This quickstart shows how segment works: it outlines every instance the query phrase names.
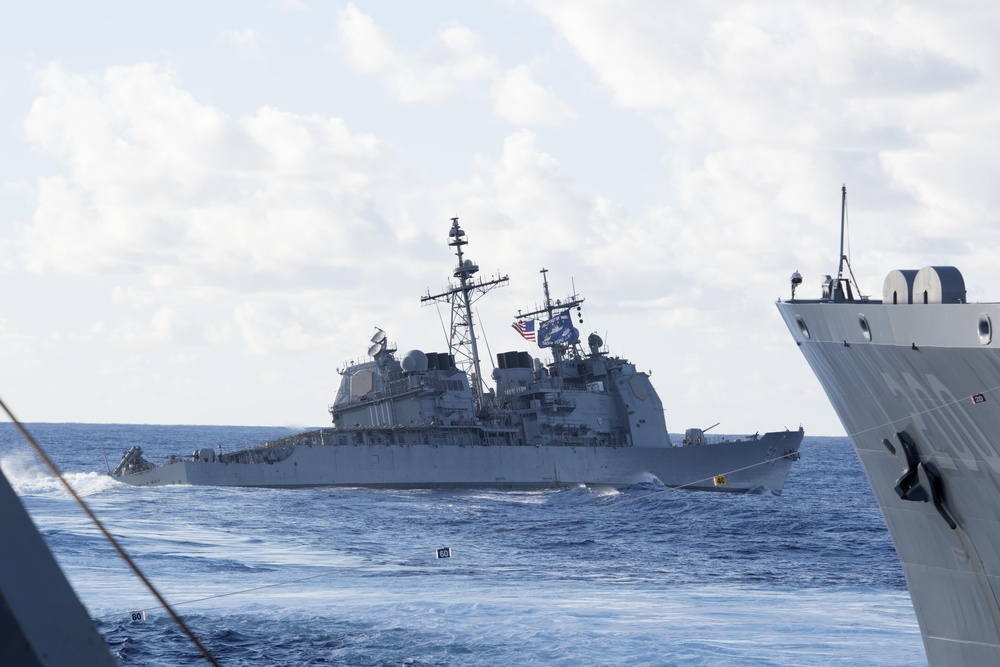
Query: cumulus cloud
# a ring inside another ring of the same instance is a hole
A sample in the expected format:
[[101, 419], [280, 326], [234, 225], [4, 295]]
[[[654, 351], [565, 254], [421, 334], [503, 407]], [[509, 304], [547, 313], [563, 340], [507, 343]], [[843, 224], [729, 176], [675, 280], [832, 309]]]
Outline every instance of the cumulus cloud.
[[311, 348], [317, 341], [316, 329], [306, 330], [298, 313], [286, 303], [274, 302], [262, 303], [258, 301], [238, 304], [234, 311], [235, 321], [250, 353], [259, 354], [272, 349], [282, 349], [303, 350]]
[[622, 281], [633, 283], [631, 297], [648, 297], [653, 285], [647, 279], [672, 274], [685, 267], [674, 259], [679, 250], [669, 229], [654, 215], [634, 215], [624, 205], [600, 194], [582, 191], [569, 169], [541, 146], [538, 134], [530, 130], [520, 130], [507, 135], [499, 156], [478, 155], [473, 179], [453, 186], [455, 197], [476, 231], [477, 247], [489, 248], [490, 255], [504, 260], [504, 270], [523, 276], [529, 276], [546, 266], [564, 278], [582, 273], [602, 279], [592, 286], [594, 292], [618, 289]]
[[[351, 133], [341, 119], [294, 115], [265, 107], [253, 115], [237, 119], [197, 101], [181, 87], [174, 72], [149, 65], [109, 69], [102, 75], [78, 76], [53, 65], [39, 73], [40, 92], [25, 123], [30, 141], [63, 162], [66, 171], [40, 180], [38, 208], [26, 236], [28, 262], [36, 270], [95, 272], [190, 273], [205, 279], [223, 272], [251, 282], [256, 275], [289, 280], [308, 267], [349, 267], [356, 264], [356, 248], [372, 238], [372, 219], [365, 214], [373, 184], [392, 177], [390, 150], [373, 136]], [[346, 252], [315, 252], [323, 247]]]
[[299, 12], [308, 10], [308, 6], [301, 0], [269, 0], [268, 6], [286, 12]]
[[[395, 180], [392, 151], [374, 136], [351, 132], [342, 119], [291, 114], [267, 106], [245, 117], [234, 117], [194, 99], [171, 70], [149, 65], [110, 68], [101, 74], [78, 75], [52, 64], [38, 72], [39, 93], [24, 124], [29, 140], [58, 163], [58, 172], [39, 178], [36, 210], [23, 235], [23, 261], [31, 271], [88, 275], [133, 275], [145, 280], [147, 286], [115, 289], [111, 298], [135, 309], [159, 308], [149, 319], [127, 321], [107, 336], [130, 341], [151, 340], [185, 343], [216, 340], [221, 332], [235, 327], [253, 350], [261, 339], [295, 350], [302, 346], [296, 336], [247, 331], [248, 327], [272, 327], [273, 320], [232, 319], [247, 294], [265, 304], [283, 299], [276, 290], [321, 284], [330, 292], [303, 306], [301, 313], [328, 311], [333, 292], [351, 304], [358, 286], [378, 281], [383, 269], [370, 258], [374, 247], [388, 260], [402, 251], [390, 221], [383, 218], [374, 203], [380, 188]], [[221, 297], [231, 303], [222, 312], [214, 305]], [[205, 326], [193, 325], [204, 316]]]
[[[97, 334], [124, 344], [223, 344], [237, 340], [252, 354], [278, 349], [296, 353], [323, 345], [333, 334], [358, 325], [350, 307], [382, 308], [401, 299], [415, 302], [420, 289], [401, 297], [397, 286], [428, 261], [439, 271], [447, 255], [431, 251], [440, 239], [427, 226], [432, 205], [413, 201], [409, 183], [399, 180], [391, 149], [374, 136], [352, 132], [342, 119], [294, 114], [267, 106], [240, 118], [194, 99], [170, 69], [145, 64], [81, 76], [54, 64], [37, 72], [39, 93], [25, 122], [26, 135], [36, 148], [53, 158], [60, 169], [39, 179], [37, 209], [23, 236], [24, 261], [32, 272], [137, 276], [141, 282], [112, 288], [110, 298], [130, 314], [104, 320]], [[535, 133], [520, 130], [507, 137], [497, 158], [480, 154], [473, 179], [422, 196], [440, 204], [435, 212], [458, 210], [491, 230], [476, 241], [518, 258], [518, 232], [542, 221], [558, 241], [545, 247], [544, 255], [572, 246], [574, 235], [609, 206], [579, 193], [556, 159], [537, 147]], [[542, 262], [541, 250], [518, 259], [535, 271]], [[420, 273], [428, 284], [435, 273]]]
[[560, 0], [527, 0], [529, 5], [546, 17], [622, 108], [648, 117], [665, 143], [664, 203], [655, 215], [679, 242], [696, 244], [698, 235], [727, 242], [713, 244], [712, 253], [731, 263], [762, 247], [773, 253], [790, 233], [806, 256], [822, 245], [836, 224], [838, 187], [850, 174], [856, 181], [847, 185], [879, 201], [868, 204], [877, 211], [867, 222], [872, 246], [892, 246], [904, 253], [918, 249], [920, 236], [996, 235], [1000, 194], [986, 182], [1000, 169], [1000, 158], [982, 138], [1000, 131], [994, 82], [1000, 55], [991, 29], [1000, 10], [988, 3], [975, 3], [954, 13], [898, 1], [867, 7], [861, 12], [789, 2], [739, 4], [712, 2], [680, 7], [644, 0], [586, 5]]
[[495, 116], [510, 123], [535, 126], [564, 126], [576, 118], [576, 112], [550, 87], [538, 84], [529, 65], [519, 65], [504, 71], [497, 56], [490, 51], [483, 37], [475, 31], [453, 22], [446, 24], [438, 33], [436, 42], [418, 51], [410, 51], [397, 47], [372, 17], [350, 4], [338, 14], [339, 47], [351, 65], [358, 71], [379, 77], [397, 99], [404, 102], [446, 102], [461, 96], [471, 98], [491, 96]]
[[[775, 276], [759, 271], [761, 265], [785, 267], [789, 264], [788, 234], [801, 234], [801, 216], [814, 213], [820, 185], [800, 193], [786, 189], [785, 179], [812, 167], [798, 154], [729, 153], [707, 157], [703, 165], [673, 164], [668, 168], [679, 176], [663, 190], [668, 203], [635, 213], [624, 204], [597, 193], [581, 191], [570, 170], [541, 146], [537, 132], [523, 129], [506, 136], [500, 156], [478, 155], [473, 179], [454, 186], [453, 192], [480, 235], [495, 256], [504, 257], [510, 270], [529, 275], [544, 265], [570, 274], [582, 271], [602, 278], [594, 290], [617, 290], [628, 284], [629, 297], [615, 296], [622, 305], [645, 303], [656, 310], [663, 297], [663, 283], [669, 283], [672, 307], [693, 306], [707, 289], [721, 295], [713, 300], [714, 308], [724, 308], [742, 297], [731, 289], [738, 284], [741, 289], [775, 284]], [[785, 164], [785, 170], [762, 178], [754, 172], [761, 159]]]
[[[701, 111], [700, 127], [707, 133], [745, 138], [760, 128], [729, 122], [736, 116], [762, 116], [762, 112], [786, 110], [759, 141], [772, 142], [787, 134], [786, 120], [815, 123], [815, 113], [847, 115], [848, 122], [876, 123], [893, 119], [869, 115], [873, 108], [901, 95], [959, 90], [978, 78], [978, 61], [970, 54], [935, 50], [942, 27], [935, 18], [907, 4], [886, 3], [861, 16], [838, 7], [812, 8], [806, 14], [798, 3], [743, 4], [705, 3], [679, 8], [652, 2], [632, 2], [627, 12], [615, 2], [581, 9], [575, 3], [541, 0], [532, 4], [548, 18], [624, 107]], [[901, 99], [886, 110], [903, 115], [913, 97]], [[815, 105], [820, 99], [831, 103], [827, 109]], [[736, 109], [725, 102], [741, 102]]]
[[575, 111], [558, 96], [551, 87], [543, 87], [535, 81], [530, 68], [524, 65], [519, 65], [505, 74], [494, 89], [493, 94], [495, 111], [499, 117], [512, 123], [526, 125], [560, 127], [572, 122], [576, 117]]
[[245, 29], [236, 29], [223, 32], [219, 37], [220, 41], [237, 49], [245, 55], [249, 55], [253, 53], [258, 49], [260, 41], [260, 35], [253, 29], [247, 28]]
[[450, 23], [439, 32], [437, 43], [422, 52], [413, 53], [397, 50], [389, 38], [372, 18], [351, 4], [339, 12], [337, 24], [341, 48], [349, 61], [358, 71], [379, 76], [398, 99], [405, 102], [428, 101], [445, 101], [461, 93], [467, 86], [496, 77], [499, 67], [496, 57], [486, 51], [482, 37], [474, 31], [458, 24]]

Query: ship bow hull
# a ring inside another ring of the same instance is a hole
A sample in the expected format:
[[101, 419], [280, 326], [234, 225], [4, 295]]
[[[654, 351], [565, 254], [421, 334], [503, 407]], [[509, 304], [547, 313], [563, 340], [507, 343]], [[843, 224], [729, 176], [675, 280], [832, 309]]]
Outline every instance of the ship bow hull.
[[1000, 502], [1000, 452], [997, 435], [1000, 430], [1000, 350], [984, 344], [976, 333], [984, 311], [1000, 323], [1000, 307], [977, 305], [909, 305], [806, 303], [779, 303], [783, 318], [852, 440], [900, 558], [931, 666], [1000, 664]]

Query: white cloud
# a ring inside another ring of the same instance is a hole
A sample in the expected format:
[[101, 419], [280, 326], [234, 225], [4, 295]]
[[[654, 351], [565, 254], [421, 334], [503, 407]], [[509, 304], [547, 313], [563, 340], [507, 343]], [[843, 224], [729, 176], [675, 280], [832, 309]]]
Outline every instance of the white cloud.
[[[886, 100], [922, 92], [953, 90], [976, 79], [975, 61], [936, 51], [923, 40], [934, 27], [912, 17], [914, 10], [889, 3], [862, 17], [837, 7], [804, 9], [799, 3], [735, 5], [712, 3], [676, 7], [654, 2], [634, 2], [626, 9], [615, 3], [581, 7], [575, 2], [534, 2], [612, 92], [620, 105], [634, 109], [671, 110], [679, 137], [721, 141], [736, 138], [775, 145], [825, 140], [814, 132], [825, 121], [830, 129], [864, 131], [908, 117], [913, 112], [902, 98], [887, 109]], [[842, 144], [843, 137], [826, 134], [826, 144]], [[896, 118], [871, 113], [876, 108], [895, 113]]]
[[[416, 296], [448, 277], [447, 217], [461, 215], [483, 272], [510, 272], [512, 287], [491, 296], [483, 317], [504, 316], [536, 298], [540, 267], [567, 289], [570, 276], [610, 322], [614, 346], [664, 374], [678, 363], [676, 350], [712, 349], [699, 367], [677, 368], [676, 386], [688, 386], [757, 357], [770, 372], [792, 355], [770, 305], [798, 267], [815, 293], [819, 273], [835, 268], [840, 184], [848, 184], [859, 276], [877, 293], [886, 269], [947, 261], [961, 266], [971, 285], [997, 282], [990, 248], [1000, 241], [999, 193], [993, 185], [1000, 161], [989, 140], [1000, 131], [999, 50], [994, 35], [1000, 9], [982, 1], [946, 8], [891, 1], [845, 9], [796, 2], [666, 5], [651, 0], [617, 3], [526, 1], [542, 19], [507, 4], [457, 11], [430, 5], [412, 22], [401, 12], [380, 23], [353, 4], [336, 14], [337, 47], [344, 63], [316, 58], [316, 46], [330, 39], [330, 21], [315, 20], [326, 10], [280, 17], [304, 29], [291, 38], [275, 25], [265, 34], [303, 81], [328, 81], [288, 100], [279, 96], [289, 83], [262, 67], [252, 92], [270, 105], [245, 112], [247, 64], [234, 57], [206, 63], [177, 41], [163, 46], [189, 79], [158, 65], [110, 67], [86, 75], [53, 65], [35, 72], [38, 91], [24, 124], [32, 153], [10, 159], [15, 187], [3, 188], [0, 268], [88, 306], [74, 320], [91, 342], [116, 346], [112, 353], [77, 353], [71, 326], [49, 332], [10, 314], [6, 326], [54, 366], [136, 352], [128, 377], [159, 376], [187, 392], [179, 367], [202, 373], [195, 384], [207, 388], [219, 372], [204, 369], [225, 357], [233, 384], [259, 379], [265, 350], [303, 362], [296, 387], [319, 381], [306, 359], [322, 358], [329, 369], [363, 347], [375, 322], [408, 346], [438, 340], [434, 313], [420, 312]], [[661, 385], [661, 391], [696, 424], [706, 407]], [[773, 408], [721, 388], [717, 398], [752, 414]], [[261, 44], [263, 33], [236, 30], [221, 40], [232, 46]], [[227, 18], [231, 27], [260, 24], [248, 14]], [[30, 102], [25, 92], [8, 106], [22, 114]], [[386, 105], [382, 88], [409, 107]], [[199, 363], [162, 363], [191, 354]], [[290, 107], [336, 112], [290, 113]], [[45, 386], [39, 404], [53, 404]]]
[[260, 35], [253, 29], [248, 28], [244, 29], [236, 29], [223, 32], [219, 37], [220, 40], [246, 52], [255, 50], [260, 40]]
[[[290, 281], [310, 270], [357, 266], [357, 250], [379, 235], [365, 211], [376, 183], [393, 176], [389, 152], [375, 137], [351, 133], [341, 119], [299, 116], [264, 107], [252, 116], [235, 119], [195, 100], [180, 87], [175, 74], [149, 65], [110, 69], [102, 76], [75, 76], [51, 65], [38, 76], [42, 91], [25, 123], [30, 140], [66, 164], [65, 173], [40, 179], [38, 208], [26, 236], [28, 261], [31, 268], [75, 272], [133, 272], [156, 276], [157, 282], [213, 283], [223, 273], [228, 281], [252, 286], [261, 275]], [[342, 252], [317, 252], [321, 247]]]
[[552, 88], [539, 85], [534, 79], [530, 68], [524, 65], [520, 65], [506, 73], [493, 90], [494, 106], [497, 116], [514, 124], [560, 127], [572, 122], [576, 117], [575, 111], [558, 97]]
[[295, 309], [280, 301], [271, 300], [267, 303], [258, 302], [247, 302], [236, 305], [234, 321], [241, 331], [248, 350], [254, 354], [259, 354], [275, 349], [295, 350], [300, 351], [313, 347], [316, 341], [316, 333], [307, 333]]
[[913, 253], [919, 236], [998, 237], [1000, 196], [989, 183], [1000, 162], [987, 137], [1000, 131], [995, 84], [1000, 54], [992, 29], [1000, 10], [989, 3], [975, 3], [954, 13], [904, 2], [889, 2], [855, 11], [790, 2], [745, 4], [714, 2], [674, 7], [651, 1], [587, 4], [540, 0], [528, 3], [545, 16], [622, 107], [649, 117], [663, 137], [667, 168], [663, 190], [668, 202], [658, 215], [679, 243], [698, 249], [706, 238], [726, 240], [712, 245], [712, 255], [730, 263], [786, 248], [789, 233], [804, 256], [813, 253], [836, 226], [836, 190], [842, 181], [886, 202], [892, 217], [868, 220], [873, 243]]
[[552, 88], [536, 83], [531, 67], [518, 65], [506, 71], [502, 70], [497, 56], [490, 52], [484, 39], [479, 33], [453, 22], [445, 25], [438, 34], [436, 42], [417, 52], [410, 52], [396, 46], [374, 19], [351, 4], [338, 14], [339, 47], [356, 71], [378, 76], [398, 100], [405, 102], [448, 102], [460, 97], [475, 98], [491, 96], [495, 115], [508, 122], [523, 125], [561, 127], [576, 119], [576, 112]]
[[[800, 193], [786, 188], [786, 181], [800, 183], [800, 175], [812, 167], [798, 154], [728, 153], [707, 157], [704, 166], [679, 164], [670, 167], [679, 177], [663, 191], [670, 204], [633, 215], [625, 205], [598, 194], [581, 192], [568, 169], [540, 147], [537, 133], [522, 129], [507, 136], [498, 159], [478, 155], [476, 173], [470, 182], [453, 185], [454, 196], [461, 197], [461, 210], [479, 228], [480, 240], [497, 256], [507, 258], [509, 269], [527, 275], [544, 265], [566, 271], [587, 271], [614, 286], [628, 284], [635, 309], [643, 302], [653, 309], [662, 294], [662, 282], [670, 282], [674, 308], [699, 302], [704, 288], [726, 296], [713, 301], [712, 308], [724, 308], [743, 298], [731, 288], [774, 285], [774, 276], [759, 270], [760, 265], [786, 266], [789, 234], [801, 234], [795, 216], [813, 212], [818, 185]], [[785, 171], [765, 174], [765, 181], [754, 170], [762, 160], [785, 165]], [[615, 297], [624, 306], [630, 299]], [[775, 210], [775, 199], [783, 204]]]
[[156, 297], [155, 293], [150, 290], [142, 290], [138, 289], [133, 286], [115, 286], [111, 292], [111, 298], [114, 303], [126, 305], [133, 307], [145, 307], [155, 303]]
[[[580, 238], [574, 234], [590, 207], [589, 201], [574, 191], [571, 179], [553, 156], [538, 149], [536, 132], [521, 130], [506, 136], [499, 159], [492, 159], [484, 155], [477, 156], [477, 170], [471, 181], [456, 186], [456, 196], [461, 197], [463, 214], [490, 230], [486, 244], [499, 256], [514, 258], [531, 266], [537, 265], [544, 256], [558, 253], [559, 249], [574, 246]], [[541, 236], [545, 238], [545, 244], [525, 244], [525, 239]]]
[[496, 57], [486, 52], [481, 36], [467, 27], [451, 23], [441, 29], [436, 45], [418, 53], [398, 51], [384, 32], [371, 17], [363, 13], [354, 4], [350, 4], [338, 13], [337, 24], [341, 48], [349, 61], [358, 71], [380, 76], [395, 96], [405, 102], [428, 101], [444, 102], [464, 93], [469, 86], [495, 77], [499, 68]]
[[[294, 332], [297, 324], [272, 317], [250, 325], [245, 294], [265, 303], [314, 299], [321, 305], [302, 305], [289, 315], [301, 318], [328, 311], [333, 301], [349, 307], [358, 300], [357, 288], [385, 280], [384, 263], [372, 261], [375, 247], [386, 264], [407, 250], [376, 202], [380, 191], [396, 179], [391, 151], [375, 136], [352, 133], [341, 119], [298, 115], [267, 107], [237, 119], [197, 101], [180, 86], [176, 73], [149, 65], [112, 68], [99, 75], [78, 76], [53, 65], [38, 72], [39, 93], [24, 124], [30, 141], [62, 167], [57, 174], [39, 177], [37, 209], [23, 236], [21, 259], [31, 271], [91, 275], [114, 274], [136, 276], [146, 284], [114, 288], [111, 299], [149, 316], [106, 321], [107, 339], [132, 344], [147, 342], [217, 344], [239, 331], [249, 350], [262, 351], [264, 343], [294, 351], [315, 340]], [[274, 296], [276, 290], [323, 284], [322, 294]], [[399, 183], [389, 208], [406, 200], [405, 187]]]
[[286, 12], [299, 12], [308, 10], [308, 6], [301, 0], [268, 0], [268, 6]]
[[0, 317], [0, 334], [4, 343], [0, 352], [0, 357], [21, 358], [41, 352], [39, 342], [35, 336], [19, 329], [18, 325], [7, 319]]
[[338, 14], [337, 26], [343, 48], [348, 59], [358, 71], [369, 73], [389, 72], [397, 67], [396, 62], [398, 58], [389, 39], [370, 16], [363, 13], [354, 4], [350, 4]]

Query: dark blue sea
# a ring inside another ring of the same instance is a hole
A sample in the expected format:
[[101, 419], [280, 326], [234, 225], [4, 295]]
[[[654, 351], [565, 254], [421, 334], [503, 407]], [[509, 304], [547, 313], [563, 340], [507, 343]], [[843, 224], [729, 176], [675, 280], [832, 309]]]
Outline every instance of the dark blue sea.
[[[127, 447], [139, 443], [151, 457], [222, 445], [227, 451], [290, 432], [281, 428], [64, 424], [29, 424], [29, 428], [77, 489], [222, 665], [482, 666], [927, 665], [918, 630], [892, 543], [853, 450], [846, 439], [807, 437], [782, 496], [699, 493], [648, 486], [624, 489], [580, 488], [535, 492], [312, 489], [134, 488], [106, 477], [105, 454], [113, 467]], [[122, 665], [203, 665], [203, 660], [8, 423], [0, 424], [0, 464]], [[435, 559], [434, 550], [451, 546], [451, 559]], [[132, 613], [144, 610], [146, 621], [131, 621]]]

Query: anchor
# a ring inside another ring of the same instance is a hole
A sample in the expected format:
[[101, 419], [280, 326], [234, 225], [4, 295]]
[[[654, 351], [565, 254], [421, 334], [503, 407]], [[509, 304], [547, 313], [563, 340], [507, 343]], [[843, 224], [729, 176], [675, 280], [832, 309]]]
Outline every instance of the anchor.
[[[944, 502], [944, 483], [940, 473], [932, 462], [920, 460], [916, 443], [905, 430], [895, 434], [901, 446], [904, 471], [896, 481], [895, 490], [901, 499], [916, 502], [932, 502], [940, 515], [953, 530], [957, 529], [957, 524]], [[883, 439], [882, 443], [899, 461], [900, 455], [889, 439]]]

